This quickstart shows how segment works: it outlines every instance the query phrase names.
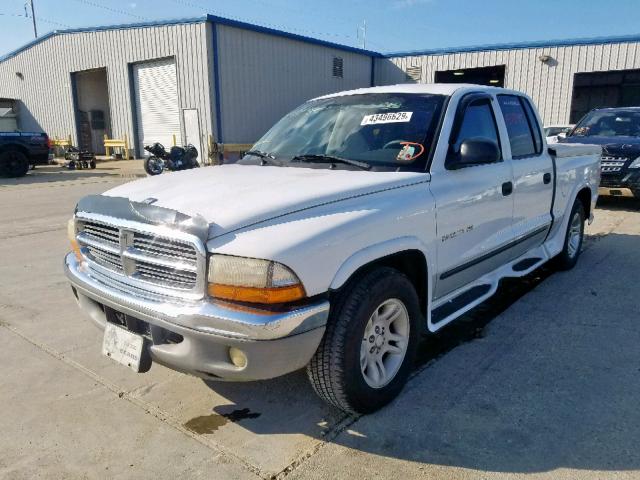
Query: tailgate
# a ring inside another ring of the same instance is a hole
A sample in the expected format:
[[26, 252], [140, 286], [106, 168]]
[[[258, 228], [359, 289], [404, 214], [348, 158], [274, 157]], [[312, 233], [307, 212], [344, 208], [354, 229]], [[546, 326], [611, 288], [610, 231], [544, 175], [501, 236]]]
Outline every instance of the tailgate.
[[599, 157], [602, 153], [602, 148], [600, 145], [582, 144], [558, 143], [559, 144], [554, 144], [548, 147], [549, 152], [557, 158], [574, 157], [590, 155], [596, 155]]

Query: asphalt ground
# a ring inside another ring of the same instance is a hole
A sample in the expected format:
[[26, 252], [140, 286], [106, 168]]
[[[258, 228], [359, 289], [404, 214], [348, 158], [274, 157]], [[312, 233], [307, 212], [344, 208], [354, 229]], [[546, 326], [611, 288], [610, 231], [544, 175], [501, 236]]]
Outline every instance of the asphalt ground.
[[130, 179], [129, 172], [115, 168], [73, 172], [54, 167], [39, 168], [22, 179], [0, 179], [0, 438], [0, 478], [204, 478], [213, 479], [289, 478], [304, 479], [364, 478], [568, 478], [575, 479], [640, 478], [640, 202], [632, 199], [602, 200], [589, 227], [582, 257], [574, 270], [558, 273], [545, 266], [523, 279], [505, 281], [497, 295], [422, 344], [414, 374], [400, 397], [381, 412], [363, 417], [350, 417], [324, 404], [314, 394], [303, 371], [269, 381], [250, 383], [209, 383], [154, 365], [147, 374], [136, 374], [101, 355], [101, 334], [77, 307], [62, 271], [62, 257], [68, 249], [66, 222], [80, 196], [101, 192]]

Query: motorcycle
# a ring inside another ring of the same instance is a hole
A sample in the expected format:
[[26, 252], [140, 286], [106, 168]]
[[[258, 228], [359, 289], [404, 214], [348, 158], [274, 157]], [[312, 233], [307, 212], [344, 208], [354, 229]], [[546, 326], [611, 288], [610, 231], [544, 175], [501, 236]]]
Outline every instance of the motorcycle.
[[184, 147], [172, 146], [168, 153], [163, 145], [157, 142], [152, 145], [143, 147], [152, 155], [144, 159], [144, 168], [148, 175], [159, 175], [166, 169], [170, 171], [177, 171], [200, 167], [197, 160], [198, 154], [197, 149], [192, 145], [188, 145]]

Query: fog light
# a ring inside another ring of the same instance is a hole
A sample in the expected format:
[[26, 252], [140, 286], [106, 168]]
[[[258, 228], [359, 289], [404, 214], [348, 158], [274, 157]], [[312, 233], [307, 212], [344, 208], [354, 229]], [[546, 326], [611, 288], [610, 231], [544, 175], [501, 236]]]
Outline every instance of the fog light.
[[244, 352], [232, 346], [229, 350], [229, 356], [233, 364], [238, 367], [242, 368], [246, 367], [247, 363], [247, 358]]

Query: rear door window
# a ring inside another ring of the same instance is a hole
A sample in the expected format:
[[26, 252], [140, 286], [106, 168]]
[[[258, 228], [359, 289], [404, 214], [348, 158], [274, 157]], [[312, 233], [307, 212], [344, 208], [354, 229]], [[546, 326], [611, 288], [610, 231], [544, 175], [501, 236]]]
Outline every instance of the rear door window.
[[498, 95], [498, 102], [504, 118], [509, 138], [512, 154], [512, 158], [516, 159], [536, 155], [538, 152], [530, 124], [521, 101], [520, 97], [512, 95]]

